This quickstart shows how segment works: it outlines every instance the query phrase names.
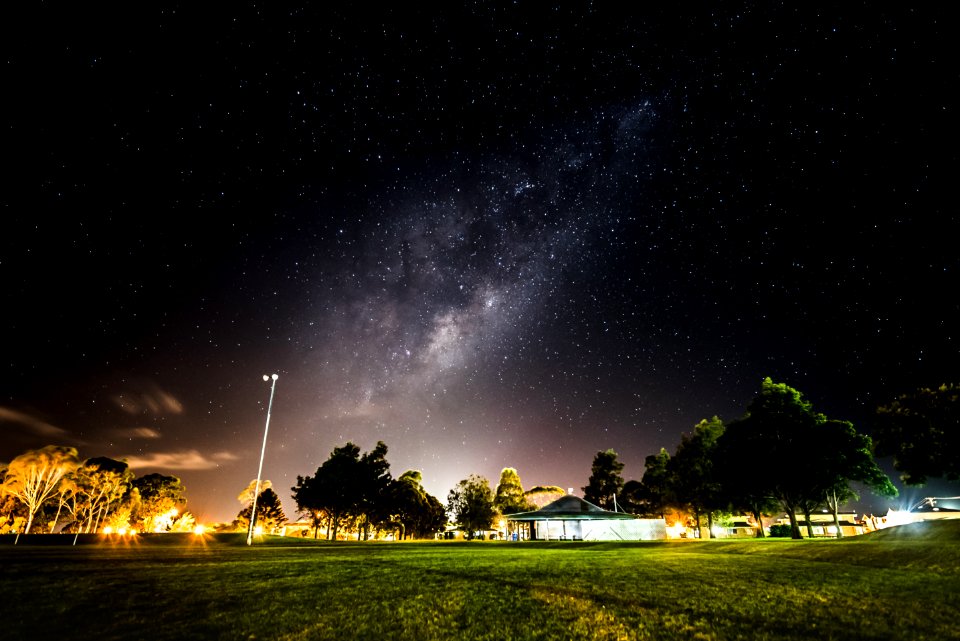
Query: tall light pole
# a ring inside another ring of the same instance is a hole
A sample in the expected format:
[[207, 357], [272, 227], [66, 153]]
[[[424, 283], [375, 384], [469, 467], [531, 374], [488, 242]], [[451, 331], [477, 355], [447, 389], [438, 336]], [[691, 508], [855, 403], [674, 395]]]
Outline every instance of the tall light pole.
[[268, 382], [272, 377], [271, 391], [267, 414], [261, 454], [252, 505], [248, 535], [246, 542], [248, 546], [252, 544], [257, 502], [259, 492], [262, 469], [272, 408], [272, 403], [278, 374], [275, 373], [271, 376], [263, 375], [263, 380]]

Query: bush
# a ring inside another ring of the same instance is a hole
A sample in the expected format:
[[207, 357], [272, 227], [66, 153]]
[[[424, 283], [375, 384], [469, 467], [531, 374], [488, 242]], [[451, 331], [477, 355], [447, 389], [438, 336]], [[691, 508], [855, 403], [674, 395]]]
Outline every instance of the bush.
[[792, 533], [791, 532], [791, 526], [788, 524], [775, 524], [770, 526], [769, 531], [769, 535], [772, 537], [790, 537]]

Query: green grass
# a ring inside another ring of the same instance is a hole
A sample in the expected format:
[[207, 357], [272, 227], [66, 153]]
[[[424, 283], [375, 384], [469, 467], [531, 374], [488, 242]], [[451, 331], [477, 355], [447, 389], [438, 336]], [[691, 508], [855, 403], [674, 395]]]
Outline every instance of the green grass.
[[76, 545], [10, 545], [10, 538], [0, 539], [0, 626], [4, 638], [115, 639], [488, 639], [500, 641], [512, 639], [958, 639], [960, 579], [960, 523], [928, 527], [924, 535], [898, 536], [892, 531], [838, 541], [718, 541], [639, 543], [497, 543], [323, 543], [271, 538], [247, 549], [241, 535], [206, 537], [202, 542], [189, 535], [140, 536], [136, 543], [104, 543], [91, 536]]

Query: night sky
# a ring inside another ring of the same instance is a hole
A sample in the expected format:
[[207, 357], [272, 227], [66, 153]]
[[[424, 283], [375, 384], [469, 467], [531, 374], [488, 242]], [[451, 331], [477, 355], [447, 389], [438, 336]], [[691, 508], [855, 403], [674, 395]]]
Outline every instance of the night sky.
[[948, 4], [890, 9], [859, 2], [826, 9], [758, 2], [711, 9], [591, 2], [552, 9], [539, 4], [452, 3], [443, 9], [289, 8], [247, 3], [217, 12], [188, 4], [114, 12], [38, 7], [4, 21], [2, 147], [6, 158], [0, 228], [0, 461], [49, 443], [77, 446], [82, 456], [126, 457], [138, 475], [157, 471], [183, 478], [191, 511], [204, 521], [232, 519], [241, 507], [235, 497], [256, 474], [270, 390], [261, 375], [279, 373], [263, 475], [274, 483], [290, 517], [295, 511], [288, 489], [349, 439], [367, 450], [383, 439], [394, 475], [421, 468], [427, 490], [441, 498], [471, 472], [496, 481], [503, 466], [516, 466], [524, 483], [581, 488], [597, 450], [617, 449], [628, 479], [642, 476], [644, 456], [675, 445], [702, 417], [740, 417], [766, 375], [802, 390], [818, 409], [870, 433], [876, 407], [913, 388], [960, 380], [960, 217], [956, 209], [958, 67]]

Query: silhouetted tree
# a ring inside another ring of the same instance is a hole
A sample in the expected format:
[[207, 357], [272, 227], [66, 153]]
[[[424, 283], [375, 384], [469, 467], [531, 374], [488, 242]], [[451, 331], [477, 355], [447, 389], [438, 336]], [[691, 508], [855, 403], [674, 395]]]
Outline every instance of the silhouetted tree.
[[896, 497], [898, 492], [888, 477], [877, 465], [872, 454], [872, 442], [869, 436], [858, 433], [851, 422], [843, 420], [827, 420], [819, 426], [821, 451], [817, 463], [819, 479], [821, 477], [823, 501], [831, 509], [838, 538], [843, 536], [839, 521], [839, 506], [846, 500], [860, 498], [850, 484], [855, 482], [863, 485], [879, 496]]
[[356, 521], [366, 537], [369, 524], [381, 522], [389, 516], [389, 489], [391, 481], [388, 463], [385, 458], [387, 446], [379, 441], [375, 448], [361, 457], [360, 449], [357, 445], [347, 442], [344, 446], [335, 448], [328, 459], [319, 467], [313, 477], [298, 477], [297, 485], [291, 488], [299, 512], [315, 514], [324, 513], [328, 524], [327, 539], [335, 540], [341, 526], [350, 521]]
[[936, 389], [922, 388], [912, 393], [902, 395], [890, 403], [878, 408], [879, 421], [875, 436], [877, 456], [893, 456], [894, 468], [901, 473], [901, 480], [910, 485], [923, 485], [929, 477], [940, 477], [950, 480], [960, 480], [960, 386], [953, 384], [945, 384]]
[[644, 467], [644, 475], [640, 481], [632, 480], [625, 483], [623, 490], [624, 501], [629, 512], [659, 518], [665, 518], [666, 511], [672, 500], [672, 493], [669, 468], [670, 454], [664, 447], [657, 454], [649, 455], [645, 458]]
[[672, 496], [678, 504], [690, 508], [694, 515], [698, 534], [701, 526], [700, 519], [703, 514], [707, 515], [709, 536], [714, 539], [713, 524], [713, 512], [725, 507], [718, 477], [714, 470], [714, 457], [718, 441], [724, 430], [724, 423], [715, 416], [710, 419], [701, 420], [695, 427], [692, 434], [683, 434], [675, 455], [667, 461], [666, 465], [669, 476]]
[[391, 499], [390, 504], [394, 520], [400, 527], [400, 540], [410, 536], [420, 538], [429, 537], [438, 532], [442, 531], [446, 523], [446, 512], [439, 500], [425, 491], [421, 484], [422, 476], [418, 470], [408, 470], [391, 483]]
[[624, 479], [619, 475], [625, 465], [617, 459], [617, 454], [613, 449], [597, 452], [594, 458], [592, 466], [592, 472], [587, 485], [582, 488], [585, 500], [606, 509], [614, 509], [616, 499], [614, 498], [620, 494], [624, 485]]
[[[753, 498], [771, 497], [777, 500], [790, 518], [792, 537], [801, 538], [796, 516], [798, 510], [805, 515], [809, 526], [811, 511], [825, 503], [833, 490], [843, 495], [843, 489], [852, 481], [864, 483], [881, 493], [890, 491], [892, 484], [888, 487], [869, 453], [870, 439], [856, 432], [849, 422], [828, 420], [824, 415], [813, 411], [811, 404], [803, 398], [800, 392], [784, 384], [774, 383], [767, 377], [762, 384], [760, 393], [751, 403], [745, 416], [728, 424], [718, 446], [724, 457], [723, 465], [745, 467], [753, 470]], [[776, 461], [776, 472], [757, 471], [759, 461]], [[735, 486], [741, 490], [745, 485], [742, 481]]]
[[[282, 526], [286, 521], [286, 517], [283, 511], [281, 502], [279, 497], [270, 486], [259, 493], [256, 503], [256, 513], [253, 524], [254, 528], [261, 527], [264, 532], [270, 532]], [[245, 531], [249, 529], [252, 505], [252, 502], [239, 512], [235, 521], [237, 529]]]

